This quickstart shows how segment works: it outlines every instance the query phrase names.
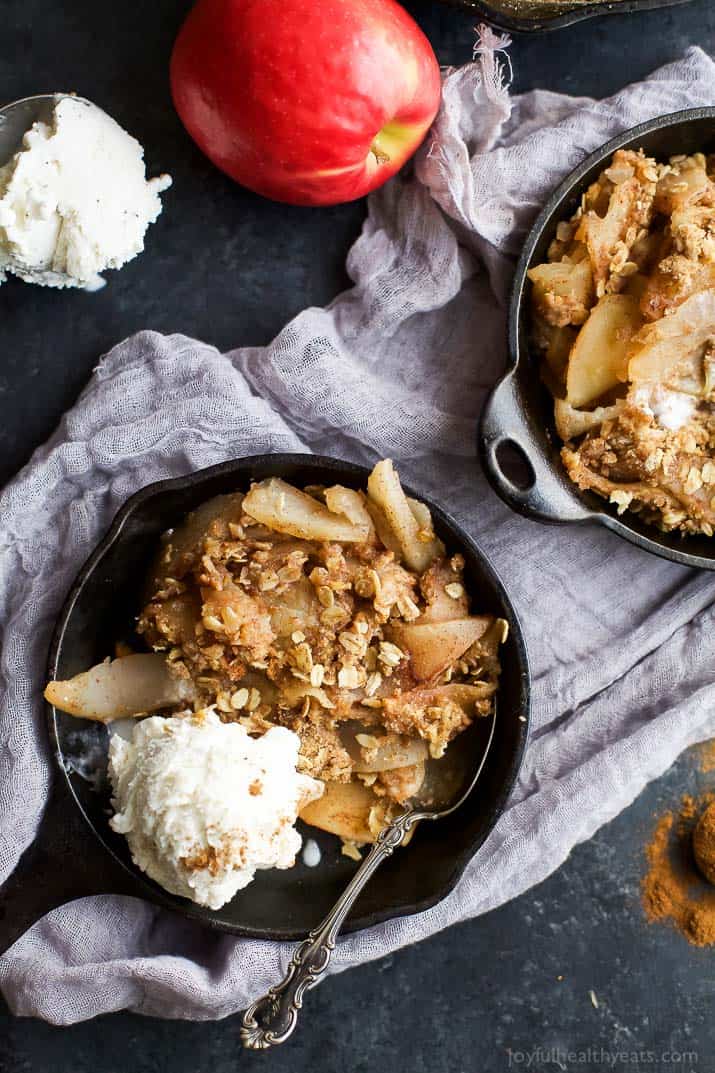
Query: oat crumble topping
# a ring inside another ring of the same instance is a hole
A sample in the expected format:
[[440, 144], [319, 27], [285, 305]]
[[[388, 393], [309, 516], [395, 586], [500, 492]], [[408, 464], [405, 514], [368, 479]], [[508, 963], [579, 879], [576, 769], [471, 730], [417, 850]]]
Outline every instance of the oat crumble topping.
[[[388, 495], [382, 501], [379, 480], [376, 495], [350, 489], [314, 487], [301, 491], [274, 479], [253, 486], [249, 493], [222, 496], [200, 507], [179, 529], [167, 535], [150, 581], [149, 597], [138, 621], [138, 631], [152, 650], [164, 654], [173, 676], [194, 683], [194, 710], [213, 708], [223, 721], [239, 721], [255, 736], [278, 724], [294, 730], [301, 740], [299, 770], [332, 785], [359, 785], [367, 810], [362, 838], [345, 835], [345, 851], [375, 836], [396, 808], [419, 790], [428, 758], [441, 758], [449, 744], [474, 718], [489, 714], [499, 677], [498, 646], [506, 638], [506, 622], [471, 613], [461, 554], [447, 558], [425, 507], [406, 500], [390, 463], [382, 463]], [[320, 824], [328, 807], [322, 799], [310, 805]]]
[[556, 428], [564, 443], [562, 457], [570, 478], [582, 489], [594, 491], [612, 503], [619, 514], [628, 510], [666, 531], [713, 536], [715, 514], [715, 158], [696, 153], [660, 163], [641, 152], [621, 149], [584, 195], [572, 219], [559, 223], [545, 263], [531, 270], [534, 343], [543, 357], [543, 377], [554, 395]]

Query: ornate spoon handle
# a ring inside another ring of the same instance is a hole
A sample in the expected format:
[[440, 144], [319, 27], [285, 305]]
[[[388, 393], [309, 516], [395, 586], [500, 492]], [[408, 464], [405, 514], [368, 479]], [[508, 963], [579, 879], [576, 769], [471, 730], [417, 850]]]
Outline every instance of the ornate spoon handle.
[[394, 821], [381, 831], [375, 843], [339, 899], [324, 921], [296, 948], [284, 978], [248, 1008], [243, 1016], [241, 1036], [244, 1047], [254, 1049], [264, 1049], [284, 1042], [295, 1028], [304, 992], [317, 984], [328, 967], [340, 928], [357, 897], [381, 862], [391, 855], [420, 816], [411, 808], [396, 817]]

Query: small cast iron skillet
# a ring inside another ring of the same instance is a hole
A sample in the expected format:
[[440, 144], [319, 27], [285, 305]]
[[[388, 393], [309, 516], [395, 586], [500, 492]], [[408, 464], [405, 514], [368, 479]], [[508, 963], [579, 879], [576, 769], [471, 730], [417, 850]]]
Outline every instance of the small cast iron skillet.
[[607, 14], [620, 14], [657, 9], [684, 4], [690, 0], [598, 0], [594, 2], [554, 0], [446, 0], [450, 4], [470, 10], [497, 28], [513, 32], [538, 32], [565, 27], [584, 19]]
[[[238, 459], [179, 478], [150, 485], [130, 498], [76, 579], [60, 615], [50, 650], [48, 678], [66, 679], [110, 655], [118, 637], [131, 637], [147, 572], [163, 531], [180, 523], [188, 512], [215, 495], [247, 489], [250, 481], [278, 475], [298, 485], [338, 482], [352, 487], [365, 488], [368, 469], [320, 456], [279, 454]], [[519, 623], [501, 582], [472, 539], [437, 505], [419, 495], [430, 506], [436, 530], [450, 552], [462, 552], [466, 562], [465, 577], [477, 609], [504, 617], [510, 624], [509, 638], [502, 648], [502, 674], [495, 736], [480, 781], [466, 804], [452, 817], [420, 827], [411, 844], [386, 863], [358, 901], [345, 930], [358, 930], [399, 915], [413, 914], [429, 908], [448, 894], [501, 815], [518, 772], [528, 732], [529, 678], [527, 655]], [[74, 718], [49, 707], [49, 727], [56, 757], [74, 800], [98, 839], [136, 879], [137, 893], [214, 927], [238, 934], [267, 939], [301, 938], [322, 919], [345, 887], [356, 865], [341, 854], [339, 840], [307, 826], [301, 831], [318, 841], [323, 855], [320, 865], [310, 869], [299, 860], [293, 869], [259, 871], [254, 881], [219, 911], [211, 911], [164, 892], [133, 865], [124, 839], [108, 826], [109, 790], [106, 777], [94, 786], [77, 772], [88, 765], [105, 769], [108, 734], [104, 725]]]
[[[493, 390], [482, 413], [479, 432], [480, 455], [486, 472], [497, 493], [515, 511], [544, 522], [595, 522], [605, 526], [642, 549], [681, 564], [710, 570], [715, 569], [715, 541], [703, 536], [682, 537], [676, 533], [665, 533], [638, 520], [638, 515], [627, 512], [619, 517], [614, 507], [593, 493], [580, 491], [568, 478], [560, 458], [561, 443], [554, 426], [552, 397], [540, 379], [538, 363], [529, 346], [531, 284], [527, 278], [528, 269], [546, 260], [547, 250], [560, 220], [568, 219], [578, 206], [582, 193], [593, 182], [616, 150], [623, 148], [641, 149], [662, 160], [676, 154], [715, 151], [715, 107], [694, 109], [663, 116], [622, 133], [585, 159], [557, 188], [536, 221], [528, 237], [517, 266], [509, 310], [509, 341], [510, 367]], [[526, 458], [532, 474], [527, 480], [518, 482], [505, 472], [504, 464], [510, 449]]]

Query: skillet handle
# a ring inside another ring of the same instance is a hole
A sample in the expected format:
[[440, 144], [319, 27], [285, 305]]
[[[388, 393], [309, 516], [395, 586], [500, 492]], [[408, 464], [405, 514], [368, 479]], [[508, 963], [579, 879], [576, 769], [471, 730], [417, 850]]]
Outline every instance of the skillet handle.
[[[480, 424], [480, 452], [484, 468], [494, 489], [512, 509], [540, 520], [555, 523], [586, 521], [594, 516], [579, 500], [566, 475], [559, 473], [545, 457], [533, 430], [533, 424], [524, 409], [513, 369], [495, 386], [484, 407]], [[504, 473], [497, 454], [499, 447], [508, 444], [514, 446], [527, 461], [534, 477], [528, 487], [520, 487]]]
[[381, 863], [391, 855], [422, 815], [413, 807], [406, 807], [391, 823], [380, 832], [368, 855], [364, 859], [345, 890], [325, 919], [295, 950], [284, 978], [250, 1006], [243, 1015], [241, 1034], [242, 1045], [247, 1049], [262, 1050], [282, 1043], [294, 1032], [305, 992], [317, 984], [327, 969], [334, 950], [339, 930], [358, 896]]

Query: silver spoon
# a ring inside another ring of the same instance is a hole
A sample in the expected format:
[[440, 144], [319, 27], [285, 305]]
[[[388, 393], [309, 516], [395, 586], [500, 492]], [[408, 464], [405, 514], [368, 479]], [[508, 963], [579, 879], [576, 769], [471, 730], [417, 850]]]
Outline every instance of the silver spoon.
[[245, 1048], [265, 1049], [284, 1042], [294, 1031], [305, 991], [318, 983], [329, 965], [340, 928], [359, 894], [381, 863], [391, 855], [418, 821], [440, 819], [454, 812], [468, 797], [482, 772], [493, 739], [496, 720], [496, 703], [486, 729], [484, 719], [478, 719], [456, 741], [442, 760], [429, 764], [425, 783], [416, 798], [382, 831], [345, 890], [325, 919], [295, 950], [284, 978], [244, 1012], [240, 1037]]

